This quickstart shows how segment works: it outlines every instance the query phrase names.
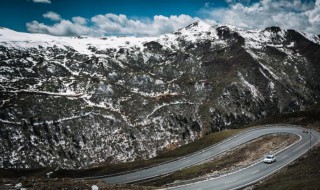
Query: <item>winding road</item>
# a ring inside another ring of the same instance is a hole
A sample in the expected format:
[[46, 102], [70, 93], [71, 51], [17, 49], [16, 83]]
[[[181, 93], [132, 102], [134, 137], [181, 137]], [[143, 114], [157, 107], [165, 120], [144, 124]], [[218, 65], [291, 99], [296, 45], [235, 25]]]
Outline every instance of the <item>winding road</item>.
[[114, 184], [119, 183], [130, 183], [144, 180], [171, 173], [213, 158], [222, 153], [247, 142], [267, 134], [284, 133], [288, 133], [297, 135], [301, 138], [297, 142], [284, 149], [276, 154], [277, 162], [270, 164], [266, 164], [261, 161], [255, 164], [234, 173], [220, 177], [185, 185], [169, 188], [172, 189], [197, 189], [201, 190], [210, 189], [220, 190], [227, 189], [236, 189], [244, 187], [254, 183], [270, 175], [293, 161], [301, 156], [320, 141], [320, 134], [313, 130], [308, 130], [308, 133], [304, 133], [304, 128], [283, 124], [285, 125], [267, 126], [253, 129], [245, 131], [220, 143], [210, 147], [174, 161], [142, 170], [115, 176], [101, 178], [108, 183]]

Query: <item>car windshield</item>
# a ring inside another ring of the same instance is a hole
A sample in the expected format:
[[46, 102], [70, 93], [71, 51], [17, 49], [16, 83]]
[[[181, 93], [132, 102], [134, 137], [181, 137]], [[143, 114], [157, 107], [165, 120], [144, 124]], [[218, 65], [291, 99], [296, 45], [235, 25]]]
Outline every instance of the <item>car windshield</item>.
[[274, 158], [272, 157], [274, 156], [268, 156], [265, 158], [270, 159]]

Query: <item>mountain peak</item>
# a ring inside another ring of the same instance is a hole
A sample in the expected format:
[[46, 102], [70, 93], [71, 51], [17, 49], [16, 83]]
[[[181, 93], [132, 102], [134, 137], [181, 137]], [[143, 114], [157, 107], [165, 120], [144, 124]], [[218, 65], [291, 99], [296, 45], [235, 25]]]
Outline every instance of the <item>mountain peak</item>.
[[193, 31], [206, 31], [210, 29], [211, 27], [212, 26], [200, 20], [197, 21], [189, 25], [184, 28], [180, 29], [182, 30]]
[[273, 26], [265, 28], [265, 32], [266, 31], [277, 33], [281, 31], [281, 28], [277, 26]]

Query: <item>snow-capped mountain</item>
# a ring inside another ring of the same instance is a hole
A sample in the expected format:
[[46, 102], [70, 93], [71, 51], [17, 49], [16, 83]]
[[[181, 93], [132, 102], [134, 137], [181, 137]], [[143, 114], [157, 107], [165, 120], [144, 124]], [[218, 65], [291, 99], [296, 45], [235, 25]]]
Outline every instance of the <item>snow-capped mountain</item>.
[[229, 26], [210, 26], [200, 21], [172, 33], [155, 37], [107, 37], [103, 38], [83, 37], [58, 37], [40, 34], [19, 33], [5, 28], [0, 28], [0, 167], [9, 168], [33, 168], [45, 166], [59, 166], [65, 168], [89, 167], [102, 162], [123, 162], [154, 157], [162, 150], [170, 149], [192, 141], [207, 133], [214, 132], [227, 128], [235, 128], [262, 117], [283, 112], [302, 110], [319, 101], [320, 89], [320, 40], [317, 36], [291, 30], [285, 30], [275, 27], [258, 30], [244, 30]]

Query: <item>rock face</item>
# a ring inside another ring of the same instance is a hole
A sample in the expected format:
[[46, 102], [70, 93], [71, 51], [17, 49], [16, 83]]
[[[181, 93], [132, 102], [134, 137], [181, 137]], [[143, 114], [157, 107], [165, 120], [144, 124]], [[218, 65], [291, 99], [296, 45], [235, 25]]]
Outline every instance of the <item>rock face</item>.
[[201, 22], [197, 22], [176, 32], [156, 37], [141, 38], [135, 37], [110, 37], [102, 38], [80, 37], [56, 37], [45, 35], [20, 33], [7, 29], [0, 29], [0, 167], [9, 168], [34, 168], [46, 166], [59, 166], [63, 168], [84, 168], [103, 162], [115, 163], [155, 157], [162, 150], [188, 143], [208, 133], [230, 128], [236, 128], [244, 124], [269, 115], [302, 110], [320, 100], [320, 40], [318, 36], [272, 27], [260, 30], [243, 30], [228, 26], [210, 26]]

